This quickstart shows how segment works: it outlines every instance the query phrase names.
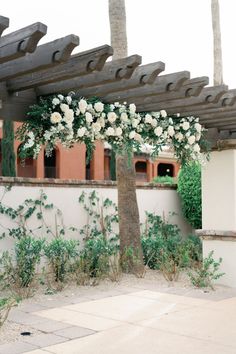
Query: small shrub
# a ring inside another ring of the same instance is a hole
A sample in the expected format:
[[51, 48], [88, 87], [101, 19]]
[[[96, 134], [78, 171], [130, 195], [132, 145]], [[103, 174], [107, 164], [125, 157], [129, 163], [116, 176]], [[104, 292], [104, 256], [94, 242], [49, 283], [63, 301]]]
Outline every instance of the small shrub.
[[153, 178], [152, 182], [156, 183], [165, 184], [171, 184], [169, 185], [175, 184], [175, 179], [172, 177], [167, 175], [165, 176], [158, 176]]
[[192, 284], [196, 287], [205, 288], [209, 288], [214, 289], [213, 285], [213, 281], [217, 280], [218, 279], [225, 274], [219, 272], [219, 268], [222, 262], [222, 258], [219, 258], [219, 260], [214, 260], [213, 255], [213, 251], [211, 251], [207, 257], [203, 259], [203, 261], [200, 267], [193, 272], [188, 272], [188, 275]]
[[13, 306], [16, 306], [17, 302], [14, 298], [10, 297], [8, 298], [0, 298], [0, 328], [2, 327], [5, 321], [6, 321], [10, 311]]
[[180, 196], [182, 206], [183, 214], [190, 224], [190, 225], [196, 229], [200, 229], [202, 226], [202, 212], [201, 189], [201, 168], [198, 163], [194, 162], [193, 164], [187, 165], [182, 166], [178, 178], [178, 187], [177, 191]]
[[59, 282], [63, 283], [70, 270], [71, 263], [75, 260], [78, 255], [78, 241], [73, 240], [69, 240], [63, 239], [60, 235], [48, 243], [44, 245], [44, 252], [50, 266], [52, 270], [55, 282]]

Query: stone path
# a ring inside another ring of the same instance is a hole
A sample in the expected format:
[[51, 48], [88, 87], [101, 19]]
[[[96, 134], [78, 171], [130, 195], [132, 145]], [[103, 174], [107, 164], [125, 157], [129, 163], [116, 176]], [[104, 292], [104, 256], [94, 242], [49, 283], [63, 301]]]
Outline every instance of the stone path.
[[21, 353], [36, 354], [95, 354], [155, 354], [180, 354], [236, 354], [236, 289], [223, 288], [216, 292], [206, 293], [194, 290], [177, 288], [156, 289], [155, 287], [146, 285], [132, 287], [118, 286], [111, 290], [103, 291], [95, 290], [86, 297], [86, 290], [80, 297], [75, 296], [59, 299], [37, 302], [24, 302], [10, 313], [10, 321], [30, 327], [33, 334], [32, 336], [20, 336], [17, 341], [0, 345], [0, 354], [17, 354]]

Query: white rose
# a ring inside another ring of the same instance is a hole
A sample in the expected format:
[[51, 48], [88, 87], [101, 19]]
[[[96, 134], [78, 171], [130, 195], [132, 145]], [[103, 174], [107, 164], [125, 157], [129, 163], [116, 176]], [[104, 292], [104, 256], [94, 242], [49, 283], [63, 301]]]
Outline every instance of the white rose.
[[174, 128], [172, 127], [174, 126], [169, 126], [168, 128], [168, 132], [169, 136], [172, 136], [170, 137], [174, 136], [175, 132]]
[[167, 117], [167, 114], [165, 110], [161, 110], [160, 113], [160, 114], [163, 118]]
[[201, 133], [197, 133], [195, 137], [196, 137], [196, 141], [199, 141], [201, 137]]
[[101, 130], [101, 124], [100, 126], [99, 122], [96, 122], [92, 124], [92, 128], [96, 134], [97, 133]]
[[152, 121], [151, 123], [152, 127], [155, 127], [153, 128], [157, 127], [157, 123], [158, 124], [156, 119], [152, 119]]
[[114, 136], [115, 135], [115, 131], [114, 128], [110, 127], [105, 131], [107, 132], [105, 132], [107, 136]]
[[195, 153], [196, 152], [199, 153], [200, 152], [200, 148], [199, 144], [195, 144], [193, 149]]
[[139, 141], [137, 142], [142, 142], [142, 138], [140, 134], [136, 133], [135, 132], [134, 140]]
[[60, 109], [63, 111], [61, 112], [66, 112], [69, 108], [70, 107], [66, 104], [62, 103], [61, 105], [60, 103]]
[[201, 124], [197, 123], [196, 122], [194, 126], [197, 132], [200, 133], [202, 128]]
[[93, 117], [91, 113], [87, 112], [86, 111], [85, 118], [87, 123], [91, 123], [93, 121]]
[[171, 118], [169, 118], [169, 124], [173, 124], [173, 119]]
[[116, 121], [117, 117], [116, 113], [114, 112], [109, 112], [107, 116], [108, 117], [108, 121], [111, 123], [114, 123]]
[[58, 125], [58, 131], [61, 131], [65, 129], [64, 124], [63, 126], [60, 122]]
[[184, 136], [183, 135], [182, 133], [178, 132], [179, 133], [175, 134], [175, 138], [180, 142], [182, 141]]
[[58, 112], [53, 112], [50, 117], [50, 119], [51, 123], [55, 124], [60, 122], [62, 121], [62, 117], [60, 113]]
[[121, 106], [120, 105], [120, 103], [118, 102], [114, 102], [114, 106], [117, 107]]
[[195, 140], [195, 136], [191, 135], [188, 139], [188, 141], [189, 145], [193, 145], [194, 144], [196, 139]]
[[106, 127], [105, 126], [105, 121], [103, 117], [100, 117], [99, 120], [99, 122], [102, 128]]
[[115, 107], [114, 104], [110, 104], [110, 108], [112, 112], [113, 111]]
[[129, 135], [130, 140], [131, 139], [134, 139], [136, 132], [135, 131], [131, 131]]
[[71, 96], [67, 96], [66, 99], [67, 103], [70, 105], [72, 101], [72, 100]]
[[83, 137], [85, 134], [87, 129], [84, 127], [82, 127], [78, 129], [77, 132], [77, 137]]
[[161, 136], [161, 135], [163, 132], [163, 128], [159, 126], [155, 128], [154, 132], [156, 136]]
[[94, 108], [96, 112], [102, 112], [104, 108], [104, 104], [101, 102], [97, 102], [94, 104]]
[[152, 120], [153, 120], [151, 115], [150, 114], [146, 114], [145, 117], [145, 118], [144, 122], [148, 124], [152, 124]]
[[60, 100], [59, 99], [55, 97], [54, 99], [53, 97], [52, 103], [55, 107], [56, 105], [60, 104]]
[[122, 112], [120, 117], [121, 121], [126, 122], [128, 122], [129, 121], [127, 113], [123, 112], [123, 114]]
[[190, 147], [187, 143], [185, 146], [185, 149], [189, 149]]
[[190, 126], [189, 122], [186, 122], [186, 121], [182, 124], [183, 130], [187, 131], [190, 127]]
[[64, 96], [60, 94], [58, 94], [58, 98], [62, 101], [64, 98]]
[[131, 114], [134, 114], [136, 111], [136, 105], [132, 103], [132, 104], [129, 105], [129, 110]]
[[82, 98], [79, 102], [79, 108], [82, 114], [84, 114], [88, 106], [87, 103], [87, 101], [83, 99]]
[[138, 126], [139, 122], [139, 120], [137, 119], [133, 119], [132, 122], [132, 127], [136, 128]]
[[72, 109], [68, 109], [64, 114], [64, 120], [66, 123], [70, 123], [73, 122], [74, 118], [74, 113]]
[[80, 111], [77, 107], [76, 111], [75, 115], [76, 113], [76, 116], [78, 116], [80, 115]]
[[117, 136], [121, 136], [123, 132], [121, 128], [119, 127], [117, 127], [115, 131], [116, 135]]

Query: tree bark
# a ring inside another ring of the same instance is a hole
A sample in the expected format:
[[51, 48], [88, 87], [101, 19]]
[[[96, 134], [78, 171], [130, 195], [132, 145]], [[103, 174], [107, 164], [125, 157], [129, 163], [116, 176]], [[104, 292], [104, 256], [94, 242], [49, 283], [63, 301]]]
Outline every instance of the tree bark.
[[214, 59], [214, 85], [219, 85], [223, 84], [223, 67], [222, 56], [221, 39], [220, 18], [219, 4], [218, 0], [212, 0], [211, 3], [212, 22], [213, 36]]

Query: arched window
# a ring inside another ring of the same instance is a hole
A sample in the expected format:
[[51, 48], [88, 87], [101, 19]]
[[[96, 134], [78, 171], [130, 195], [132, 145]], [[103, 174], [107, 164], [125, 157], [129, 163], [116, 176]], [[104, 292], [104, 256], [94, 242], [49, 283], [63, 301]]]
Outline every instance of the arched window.
[[58, 177], [57, 168], [57, 150], [55, 149], [53, 149], [51, 154], [50, 156], [46, 156], [45, 152], [44, 155], [44, 174], [45, 178], [56, 178]]
[[21, 145], [20, 144], [17, 150], [17, 176], [20, 177], [31, 177], [35, 178], [36, 176], [36, 172], [35, 161], [32, 157], [28, 157], [23, 160], [22, 161], [19, 157], [19, 150]]
[[174, 177], [174, 168], [173, 164], [163, 163], [159, 163], [157, 167], [157, 175], [160, 176], [169, 176]]
[[139, 161], [135, 163], [136, 179], [140, 181], [147, 181], [147, 163], [144, 161]]

